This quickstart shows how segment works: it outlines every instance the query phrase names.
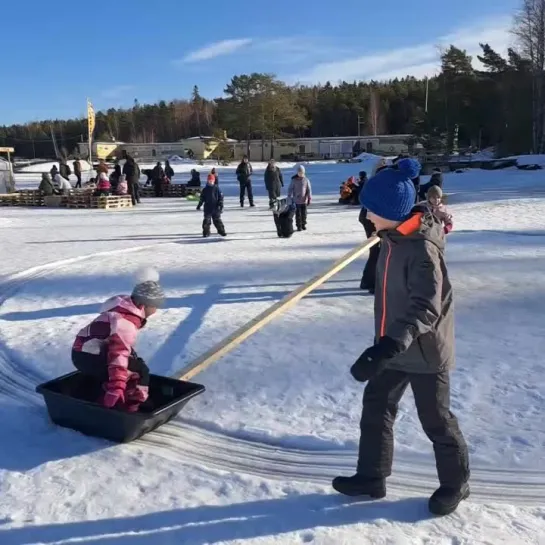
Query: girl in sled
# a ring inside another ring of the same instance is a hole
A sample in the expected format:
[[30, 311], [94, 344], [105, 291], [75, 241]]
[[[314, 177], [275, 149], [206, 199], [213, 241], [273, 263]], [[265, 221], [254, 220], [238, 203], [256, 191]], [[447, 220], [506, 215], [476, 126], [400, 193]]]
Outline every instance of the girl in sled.
[[143, 359], [139, 358], [134, 349], [138, 333], [145, 325], [147, 321], [164, 303], [164, 293], [158, 282], [160, 277], [157, 272], [151, 269], [142, 271], [137, 278], [137, 283], [130, 295], [118, 295], [109, 299], [104, 303], [101, 313], [89, 324], [78, 333], [72, 348], [72, 360], [75, 367], [93, 383], [102, 385], [102, 392], [96, 401], [105, 407], [130, 412], [137, 412], [141, 404], [147, 401], [149, 394], [149, 370]]

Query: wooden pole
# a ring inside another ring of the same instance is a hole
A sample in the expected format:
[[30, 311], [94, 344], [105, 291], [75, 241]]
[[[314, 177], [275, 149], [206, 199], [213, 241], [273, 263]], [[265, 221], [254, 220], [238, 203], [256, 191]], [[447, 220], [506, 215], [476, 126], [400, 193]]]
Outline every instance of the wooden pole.
[[271, 321], [319, 286], [324, 283], [352, 262], [357, 259], [379, 241], [378, 236], [373, 236], [341, 258], [325, 271], [311, 279], [307, 282], [264, 311], [217, 344], [177, 373], [172, 377], [181, 380], [188, 380], [214, 363], [232, 350]]

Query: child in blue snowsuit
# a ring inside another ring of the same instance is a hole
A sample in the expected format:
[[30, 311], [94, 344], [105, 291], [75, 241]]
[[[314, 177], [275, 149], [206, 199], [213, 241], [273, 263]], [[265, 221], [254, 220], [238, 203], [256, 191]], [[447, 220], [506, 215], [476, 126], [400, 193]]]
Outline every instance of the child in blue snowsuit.
[[216, 183], [216, 179], [214, 175], [208, 175], [207, 183], [201, 193], [200, 200], [196, 210], [200, 210], [204, 206], [204, 217], [202, 226], [203, 230], [203, 237], [209, 237], [211, 223], [213, 223], [218, 233], [222, 236], [226, 236], [225, 228], [221, 218], [221, 216], [223, 209], [223, 194]]

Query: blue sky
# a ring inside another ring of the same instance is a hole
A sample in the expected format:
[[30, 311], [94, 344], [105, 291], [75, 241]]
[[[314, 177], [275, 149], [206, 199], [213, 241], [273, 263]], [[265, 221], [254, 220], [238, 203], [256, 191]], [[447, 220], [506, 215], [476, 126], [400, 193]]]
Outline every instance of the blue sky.
[[130, 105], [136, 97], [141, 103], [187, 97], [196, 83], [205, 97], [220, 96], [225, 85], [233, 75], [255, 71], [274, 73], [286, 81], [303, 83], [395, 77], [409, 73], [420, 76], [436, 72], [439, 47], [452, 42], [476, 54], [479, 41], [488, 42], [499, 50], [505, 50], [511, 40], [508, 30], [513, 13], [520, 0], [382, 0], [378, 1], [346, 0], [338, 3], [324, 0], [228, 0], [154, 0], [95, 0], [91, 2], [22, 0], [5, 2], [1, 9], [2, 63], [0, 81], [0, 125], [52, 118], [84, 116], [86, 97], [90, 97], [97, 109]]

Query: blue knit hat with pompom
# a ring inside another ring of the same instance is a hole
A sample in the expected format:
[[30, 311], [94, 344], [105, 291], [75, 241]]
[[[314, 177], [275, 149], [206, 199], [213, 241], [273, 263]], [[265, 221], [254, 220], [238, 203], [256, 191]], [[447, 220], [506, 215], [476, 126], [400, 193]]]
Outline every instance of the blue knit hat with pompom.
[[381, 171], [366, 182], [360, 195], [360, 202], [364, 208], [382, 218], [393, 221], [404, 221], [409, 217], [415, 204], [416, 196], [416, 191], [412, 180], [420, 174], [421, 164], [416, 159], [403, 159], [397, 162], [397, 168], [388, 168]]

